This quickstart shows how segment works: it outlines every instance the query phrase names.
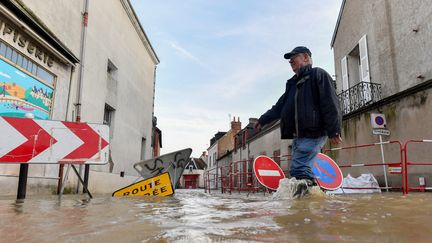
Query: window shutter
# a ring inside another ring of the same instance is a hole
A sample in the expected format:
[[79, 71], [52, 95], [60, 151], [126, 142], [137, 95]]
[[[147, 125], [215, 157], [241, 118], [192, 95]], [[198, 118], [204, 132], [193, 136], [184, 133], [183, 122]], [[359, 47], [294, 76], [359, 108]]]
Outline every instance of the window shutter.
[[366, 35], [365, 35], [360, 39], [359, 43], [360, 61], [361, 77], [361, 81], [364, 82], [362, 86], [363, 100], [364, 104], [368, 103], [372, 100], [371, 91], [370, 81], [369, 68], [368, 56], [367, 41]]
[[347, 57], [345, 55], [341, 60], [342, 79], [342, 91], [348, 90], [349, 88], [348, 71], [347, 61]]
[[361, 81], [364, 82], [370, 82], [369, 67], [368, 57], [367, 40], [366, 35], [365, 35], [360, 39], [359, 43], [360, 61], [361, 77]]
[[341, 104], [343, 113], [346, 114], [350, 112], [350, 106], [351, 102], [350, 101], [349, 86], [348, 66], [347, 63], [347, 56], [344, 56], [341, 60], [342, 81], [342, 91], [341, 95], [342, 97]]

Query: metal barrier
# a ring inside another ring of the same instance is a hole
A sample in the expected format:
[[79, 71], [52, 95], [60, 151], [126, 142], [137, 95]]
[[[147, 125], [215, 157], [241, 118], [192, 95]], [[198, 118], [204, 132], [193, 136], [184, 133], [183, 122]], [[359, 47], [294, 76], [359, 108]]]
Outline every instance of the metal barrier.
[[259, 183], [258, 183], [250, 165], [247, 163], [253, 163], [253, 160], [241, 160], [239, 161], [234, 161], [230, 163], [231, 170], [229, 174], [230, 179], [229, 190], [229, 194], [236, 190], [240, 193], [242, 191], [258, 191], [259, 187]]
[[[379, 146], [381, 147], [381, 163], [366, 163], [350, 164], [340, 165], [340, 162], [338, 162], [340, 169], [346, 168], [357, 167], [367, 167], [382, 166], [383, 168], [385, 182], [385, 186], [381, 186], [378, 188], [387, 190], [390, 189], [396, 189], [405, 192], [404, 188], [405, 184], [405, 173], [403, 151], [402, 145], [400, 141], [385, 141], [385, 142], [366, 144], [328, 149], [327, 149], [322, 152], [326, 153], [331, 151], [350, 150], [368, 148]], [[394, 144], [399, 145], [400, 161], [394, 162], [386, 162], [384, 157], [383, 150], [383, 145]], [[388, 186], [387, 175], [386, 167], [396, 167], [400, 168], [400, 172], [396, 172], [395, 174], [401, 174], [402, 183], [402, 187], [394, 187]], [[358, 190], [367, 189], [378, 189], [376, 188], [362, 187], [358, 188], [350, 187], [340, 187], [343, 189], [360, 189]]]
[[[405, 196], [410, 191], [421, 191], [432, 190], [432, 187], [427, 187], [424, 185], [413, 187], [409, 186], [409, 166], [423, 166], [432, 165], [432, 161], [418, 161], [414, 162], [409, 160], [409, 154], [408, 145], [413, 144], [428, 143], [432, 143], [432, 140], [408, 140], [403, 146], [400, 141], [394, 140], [396, 141], [389, 141], [351, 146], [327, 149], [322, 152], [324, 153], [328, 153], [332, 151], [355, 150], [380, 146], [381, 150], [381, 163], [363, 163], [338, 165], [341, 169], [359, 167], [373, 167], [382, 166], [385, 182], [385, 186], [380, 186], [379, 188], [387, 190], [401, 190]], [[261, 189], [266, 189], [260, 185], [250, 166], [246, 163], [251, 163], [251, 160], [232, 161], [229, 165], [214, 168], [206, 172], [205, 189], [206, 192], [210, 192], [211, 185], [210, 184], [212, 181], [218, 188], [218, 181], [220, 181], [221, 189], [221, 193], [236, 191], [240, 192], [242, 191], [257, 192]], [[397, 146], [399, 161], [386, 161], [384, 157], [383, 146], [392, 145], [392, 144]], [[392, 169], [389, 174], [400, 174], [401, 178], [402, 186], [388, 186], [387, 175], [387, 169]], [[377, 189], [377, 188], [363, 187], [342, 187], [342, 189]], [[280, 155], [282, 156], [272, 157], [274, 159], [279, 158], [282, 162], [286, 156], [287, 161], [291, 155]], [[220, 176], [216, 173], [211, 171], [220, 170]], [[285, 175], [289, 175], [289, 170], [284, 170]], [[339, 160], [337, 164], [341, 164]]]
[[[215, 187], [212, 187], [217, 189], [217, 181], [218, 177], [217, 172], [217, 167], [215, 168], [213, 168], [207, 171], [206, 172], [204, 175], [205, 179], [204, 180], [204, 184], [205, 192], [211, 193], [212, 184], [213, 182], [214, 186]], [[211, 178], [212, 176], [212, 180]]]
[[[252, 165], [253, 161], [252, 159], [247, 160], [232, 161], [229, 165], [221, 166], [211, 169], [206, 172], [204, 176], [206, 178], [204, 184], [205, 188], [205, 192], [210, 192], [212, 188], [220, 189], [219, 188], [217, 183], [220, 182], [221, 190], [222, 194], [223, 193], [227, 192], [231, 194], [234, 191], [240, 192], [244, 191], [251, 192], [259, 192], [261, 189], [265, 194], [268, 190], [259, 183], [253, 171]], [[291, 157], [291, 155], [284, 155], [280, 156], [269, 157], [275, 160], [282, 161]], [[289, 170], [284, 170], [285, 175], [289, 174]], [[216, 169], [220, 171], [220, 173], [215, 173]], [[217, 186], [212, 187], [212, 183]]]
[[404, 152], [405, 166], [404, 171], [406, 172], [404, 175], [404, 185], [405, 189], [404, 194], [408, 194], [409, 192], [410, 191], [415, 190], [424, 192], [424, 191], [432, 189], [432, 187], [426, 187], [425, 184], [417, 187], [410, 187], [409, 184], [409, 170], [408, 170], [410, 165], [419, 166], [432, 165], [432, 161], [415, 162], [409, 161], [408, 156], [408, 145], [410, 144], [431, 143], [432, 143], [432, 140], [410, 140], [405, 143], [404, 148]]

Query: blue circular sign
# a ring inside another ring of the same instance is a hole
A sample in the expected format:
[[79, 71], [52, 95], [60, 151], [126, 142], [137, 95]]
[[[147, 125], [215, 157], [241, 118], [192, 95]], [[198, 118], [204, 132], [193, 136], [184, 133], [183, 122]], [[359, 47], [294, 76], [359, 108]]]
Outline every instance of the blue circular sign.
[[384, 121], [383, 117], [379, 116], [378, 116], [376, 117], [375, 118], [375, 123], [378, 125], [382, 126], [384, 123]]
[[331, 158], [324, 154], [319, 153], [316, 157], [312, 163], [312, 170], [315, 175], [320, 187], [330, 190], [335, 190], [339, 188], [342, 184], [342, 173], [339, 167]]

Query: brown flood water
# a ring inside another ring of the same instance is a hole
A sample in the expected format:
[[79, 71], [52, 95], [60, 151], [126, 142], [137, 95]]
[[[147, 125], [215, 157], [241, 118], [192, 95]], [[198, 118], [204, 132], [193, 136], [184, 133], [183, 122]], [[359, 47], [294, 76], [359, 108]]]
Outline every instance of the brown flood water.
[[0, 242], [221, 242], [399, 242], [432, 242], [432, 193], [413, 193], [403, 197], [401, 193], [386, 193], [369, 195], [313, 196], [299, 200], [272, 200], [268, 194], [231, 194], [205, 193], [201, 190], [177, 190], [173, 197], [157, 198], [113, 198], [108, 195], [97, 196], [91, 200], [85, 200], [83, 195], [64, 196], [61, 201], [56, 197], [29, 197], [22, 203], [18, 203], [12, 198], [0, 198]]

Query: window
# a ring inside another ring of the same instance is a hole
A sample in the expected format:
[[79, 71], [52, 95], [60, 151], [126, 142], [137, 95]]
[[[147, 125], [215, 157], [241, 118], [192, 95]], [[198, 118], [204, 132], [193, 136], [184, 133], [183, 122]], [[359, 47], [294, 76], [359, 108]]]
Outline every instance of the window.
[[378, 94], [379, 90], [379, 84], [375, 84], [371, 83], [369, 68], [367, 36], [363, 35], [356, 46], [345, 56], [341, 60], [342, 91], [339, 95], [339, 101], [341, 105], [342, 114], [347, 114], [373, 102], [379, 100], [380, 94]]
[[108, 59], [107, 68], [107, 69], [108, 74], [112, 75], [115, 74], [115, 73], [118, 69], [113, 63], [110, 59]]
[[107, 104], [105, 104], [104, 112], [103, 123], [104, 124], [108, 125], [109, 127], [110, 138], [113, 138], [114, 130], [114, 117], [115, 109], [109, 105]]
[[280, 166], [281, 157], [280, 156], [280, 150], [275, 150], [273, 153], [273, 158], [276, 163]]
[[342, 89], [343, 91], [347, 90], [351, 87], [361, 82], [370, 83], [369, 67], [368, 54], [367, 39], [365, 34], [359, 41], [359, 42], [347, 56], [344, 56], [341, 60], [342, 84]]
[[248, 136], [248, 131], [246, 130], [244, 130], [242, 134], [242, 141], [243, 149], [247, 148], [246, 147]]
[[105, 104], [104, 116], [103, 120], [103, 124], [105, 124], [111, 127], [113, 118], [113, 116], [115, 109], [110, 106], [107, 104]]

